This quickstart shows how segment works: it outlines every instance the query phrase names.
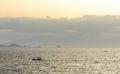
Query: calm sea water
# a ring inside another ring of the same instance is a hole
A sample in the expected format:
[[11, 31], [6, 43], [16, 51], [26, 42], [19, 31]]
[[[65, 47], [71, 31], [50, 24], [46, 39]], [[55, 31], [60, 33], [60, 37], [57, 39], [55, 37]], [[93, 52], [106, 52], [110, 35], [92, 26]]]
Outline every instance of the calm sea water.
[[[0, 48], [0, 74], [120, 74], [120, 48]], [[42, 57], [42, 61], [35, 61], [31, 59], [34, 57]]]

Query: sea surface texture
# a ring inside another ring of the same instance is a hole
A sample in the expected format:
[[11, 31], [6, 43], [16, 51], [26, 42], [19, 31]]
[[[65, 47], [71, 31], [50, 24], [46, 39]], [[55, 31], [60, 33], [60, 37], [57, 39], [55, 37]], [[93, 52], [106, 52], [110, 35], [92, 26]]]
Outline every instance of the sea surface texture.
[[[120, 48], [0, 48], [0, 74], [120, 74]], [[40, 57], [43, 59], [41, 60], [31, 60], [35, 57]]]

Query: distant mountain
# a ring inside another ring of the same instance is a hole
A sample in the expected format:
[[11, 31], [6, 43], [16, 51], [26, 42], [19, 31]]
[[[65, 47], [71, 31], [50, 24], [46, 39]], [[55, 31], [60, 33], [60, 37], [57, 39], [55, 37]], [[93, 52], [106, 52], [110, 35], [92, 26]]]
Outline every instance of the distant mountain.
[[18, 44], [10, 44], [6, 47], [24, 47]]
[[7, 47], [5, 45], [1, 44], [0, 43], [0, 47]]
[[26, 46], [22, 46], [18, 44], [12, 44], [6, 45], [0, 44], [0, 47], [24, 47]]

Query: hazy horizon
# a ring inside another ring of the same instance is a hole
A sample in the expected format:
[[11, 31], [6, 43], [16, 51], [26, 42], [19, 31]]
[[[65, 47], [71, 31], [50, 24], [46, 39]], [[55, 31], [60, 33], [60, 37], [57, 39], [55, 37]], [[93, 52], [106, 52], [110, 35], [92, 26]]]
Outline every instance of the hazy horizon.
[[119, 45], [120, 45], [119, 39], [120, 35], [119, 32], [120, 34], [120, 16], [118, 16], [108, 15], [104, 16], [87, 15], [82, 18], [75, 18], [71, 19], [63, 18], [26, 18], [0, 18], [0, 44], [6, 44], [15, 43], [19, 44], [26, 45], [49, 47], [54, 47], [58, 45], [60, 45], [63, 47], [120, 47]]

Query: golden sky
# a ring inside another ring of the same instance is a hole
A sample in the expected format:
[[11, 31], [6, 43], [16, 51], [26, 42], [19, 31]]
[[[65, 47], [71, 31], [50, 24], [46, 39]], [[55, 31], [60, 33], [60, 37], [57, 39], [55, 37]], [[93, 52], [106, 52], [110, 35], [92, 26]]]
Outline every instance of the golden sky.
[[120, 0], [0, 0], [0, 17], [26, 17], [41, 18], [41, 17], [43, 18], [47, 16], [49, 16], [55, 18], [67, 17], [68, 18], [80, 17], [84, 15], [120, 15]]

